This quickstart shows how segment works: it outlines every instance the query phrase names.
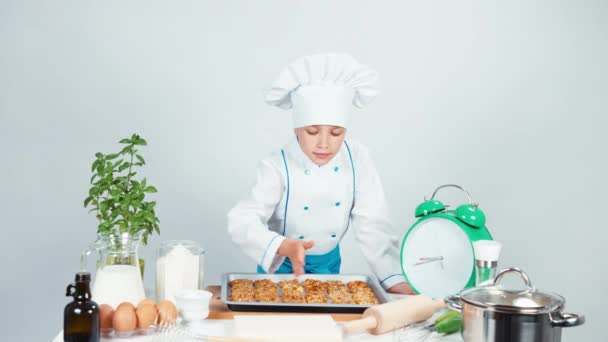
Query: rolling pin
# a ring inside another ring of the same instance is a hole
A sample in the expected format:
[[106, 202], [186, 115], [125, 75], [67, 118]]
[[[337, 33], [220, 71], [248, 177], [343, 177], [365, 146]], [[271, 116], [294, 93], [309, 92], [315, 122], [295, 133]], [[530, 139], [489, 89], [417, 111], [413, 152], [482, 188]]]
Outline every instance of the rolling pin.
[[411, 324], [429, 319], [438, 310], [447, 306], [443, 299], [438, 299], [434, 300], [427, 296], [423, 295], [416, 295], [407, 297], [399, 300], [383, 304], [373, 306], [364, 311], [362, 319], [348, 322], [343, 325], [343, 331], [345, 335], [360, 332], [366, 330], [371, 334], [376, 335], [382, 334]]

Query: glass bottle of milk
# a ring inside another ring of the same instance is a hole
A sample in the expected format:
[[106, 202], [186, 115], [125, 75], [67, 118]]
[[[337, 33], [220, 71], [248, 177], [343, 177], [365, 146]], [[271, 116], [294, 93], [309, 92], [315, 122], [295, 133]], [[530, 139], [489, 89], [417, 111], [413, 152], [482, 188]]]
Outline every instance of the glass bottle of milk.
[[156, 266], [156, 291], [157, 301], [168, 300], [175, 302], [174, 294], [177, 290], [184, 289], [202, 289], [203, 285], [204, 271], [204, 257], [205, 251], [197, 242], [188, 240], [170, 240], [162, 242], [158, 250]]
[[84, 269], [86, 263], [85, 258], [94, 251], [99, 251], [100, 258], [92, 290], [92, 297], [99, 304], [109, 304], [115, 309], [121, 302], [129, 302], [135, 306], [145, 298], [144, 288], [139, 264], [138, 249], [143, 232], [136, 234], [131, 234], [127, 233], [117, 234], [99, 234], [97, 239], [87, 250], [83, 252], [81, 263]]

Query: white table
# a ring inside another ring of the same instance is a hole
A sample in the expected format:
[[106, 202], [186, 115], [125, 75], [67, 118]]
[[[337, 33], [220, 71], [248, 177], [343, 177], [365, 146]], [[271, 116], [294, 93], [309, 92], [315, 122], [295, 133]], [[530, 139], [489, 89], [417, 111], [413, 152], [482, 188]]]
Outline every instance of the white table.
[[[406, 332], [406, 328], [380, 335], [375, 336], [368, 333], [353, 334], [344, 338], [345, 342], [363, 341], [406, 342], [419, 342], [412, 335], [418, 335], [421, 331], [421, 327], [415, 327]], [[233, 331], [233, 320], [206, 320], [191, 329], [196, 335], [223, 336], [234, 336]], [[182, 342], [191, 342], [204, 340], [205, 339], [184, 336], [180, 336], [179, 332], [175, 337], [170, 334], [164, 335], [160, 332], [153, 335], [145, 336], [134, 336], [127, 338], [102, 338], [102, 342], [159, 342], [163, 341]], [[448, 336], [443, 336], [436, 334], [431, 335], [425, 342], [463, 342], [459, 332]], [[63, 332], [60, 332], [52, 342], [63, 342]]]
[[[422, 342], [420, 340], [408, 337], [420, 332], [421, 328], [410, 328], [409, 331], [402, 329], [376, 336], [366, 333], [353, 334], [344, 338], [345, 342], [359, 341], [400, 342]], [[205, 320], [198, 325], [190, 329], [198, 335], [219, 336], [234, 336], [233, 320], [214, 319], [212, 320]], [[204, 341], [205, 339], [182, 336], [164, 336], [157, 332], [156, 334], [147, 336], [134, 336], [127, 338], [102, 338], [102, 342], [159, 342], [163, 341], [180, 342], [196, 342]], [[463, 342], [459, 333], [455, 333], [447, 336], [443, 336], [436, 334], [431, 335], [431, 337], [423, 342]], [[63, 332], [61, 331], [52, 342], [63, 342]], [[393, 299], [403, 298], [403, 296], [390, 294]]]
[[[207, 320], [191, 330], [198, 334], [207, 334], [211, 336], [233, 336], [232, 332], [233, 328], [233, 320]], [[416, 342], [416, 340], [411, 338], [407, 338], [405, 331], [401, 330], [376, 336], [365, 333], [356, 334], [345, 337], [344, 342], [364, 341], [393, 342]], [[102, 338], [102, 341], [107, 342], [159, 342], [163, 341], [188, 342], [200, 341], [205, 339], [179, 336], [171, 337], [170, 335], [166, 336], [158, 334], [147, 336], [135, 336], [127, 338]], [[426, 342], [462, 342], [461, 335], [458, 333], [446, 336], [442, 336], [434, 334]], [[63, 334], [61, 331], [52, 342], [63, 342]], [[418, 332], [421, 328], [414, 328]]]

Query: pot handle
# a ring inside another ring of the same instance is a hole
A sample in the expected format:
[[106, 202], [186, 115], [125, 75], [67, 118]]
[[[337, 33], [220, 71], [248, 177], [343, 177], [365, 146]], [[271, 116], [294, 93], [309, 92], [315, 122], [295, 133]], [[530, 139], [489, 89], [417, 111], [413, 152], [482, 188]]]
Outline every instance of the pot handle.
[[530, 291], [534, 289], [530, 280], [530, 279], [526, 273], [522, 270], [516, 267], [512, 267], [510, 268], [504, 269], [499, 272], [496, 276], [494, 280], [494, 285], [497, 285], [502, 278], [502, 277], [508, 273], [515, 273], [519, 274], [523, 281], [525, 282], [526, 288], [522, 293]]
[[452, 308], [456, 310], [461, 311], [462, 309], [462, 303], [460, 295], [453, 295], [449, 296], [444, 299], [447, 304]]
[[550, 314], [550, 322], [553, 327], [573, 327], [581, 325], [585, 323], [585, 315], [580, 315], [568, 313], [564, 313], [560, 311], [557, 312]]

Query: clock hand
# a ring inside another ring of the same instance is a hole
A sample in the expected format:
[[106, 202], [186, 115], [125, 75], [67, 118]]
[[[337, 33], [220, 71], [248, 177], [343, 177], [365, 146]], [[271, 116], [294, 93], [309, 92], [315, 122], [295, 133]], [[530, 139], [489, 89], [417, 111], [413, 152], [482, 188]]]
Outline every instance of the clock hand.
[[417, 266], [432, 262], [441, 261], [443, 261], [443, 256], [438, 256], [434, 257], [420, 257], [418, 262], [414, 263], [414, 266]]

